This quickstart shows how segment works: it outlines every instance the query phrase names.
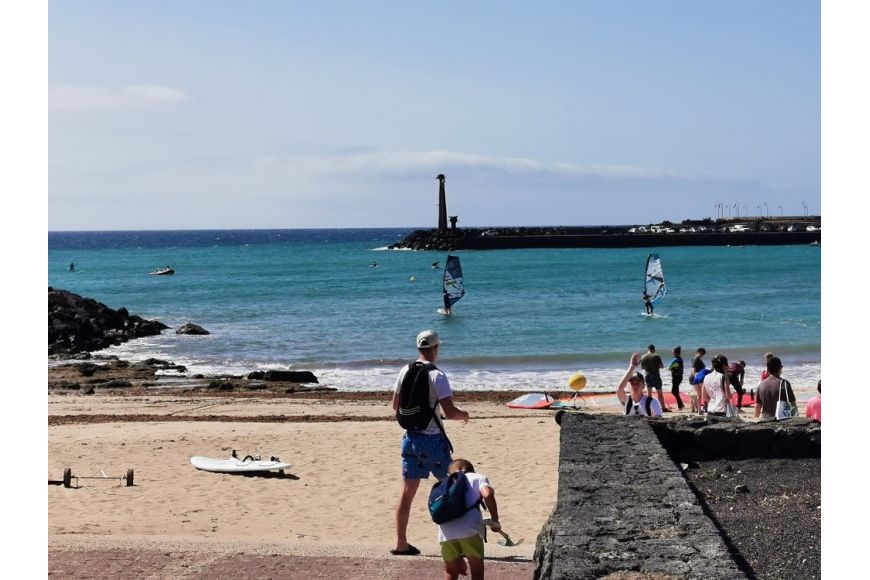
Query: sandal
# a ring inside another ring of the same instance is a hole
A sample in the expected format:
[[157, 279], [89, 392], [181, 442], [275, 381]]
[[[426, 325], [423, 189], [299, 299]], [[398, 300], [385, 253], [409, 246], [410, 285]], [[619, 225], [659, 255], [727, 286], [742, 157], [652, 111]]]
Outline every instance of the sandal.
[[420, 554], [420, 550], [414, 546], [409, 544], [407, 549], [403, 550], [391, 549], [390, 552], [392, 555], [401, 556], [414, 556]]

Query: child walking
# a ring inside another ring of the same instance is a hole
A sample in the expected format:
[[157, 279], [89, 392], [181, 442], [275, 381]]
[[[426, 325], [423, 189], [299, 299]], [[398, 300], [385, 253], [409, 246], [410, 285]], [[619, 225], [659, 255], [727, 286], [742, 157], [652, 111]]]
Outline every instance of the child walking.
[[[458, 580], [459, 575], [466, 574], [466, 564], [471, 573], [471, 580], [482, 580], [484, 576], [484, 541], [487, 534], [480, 510], [477, 507], [467, 510], [463, 516], [438, 525], [438, 536], [445, 565], [445, 580]], [[471, 506], [483, 502], [490, 513], [492, 521], [491, 527], [494, 532], [500, 532], [501, 526], [498, 520], [498, 508], [493, 487], [485, 475], [476, 473], [472, 464], [467, 459], [456, 459], [448, 466], [448, 475], [458, 472], [464, 472], [469, 484], [466, 493], [466, 505]]]

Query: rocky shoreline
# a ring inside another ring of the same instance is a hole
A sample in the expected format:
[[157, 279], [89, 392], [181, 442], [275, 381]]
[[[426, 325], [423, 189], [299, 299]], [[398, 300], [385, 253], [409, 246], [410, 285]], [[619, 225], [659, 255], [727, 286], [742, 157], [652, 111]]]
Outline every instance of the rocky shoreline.
[[126, 308], [115, 310], [91, 298], [86, 298], [68, 291], [48, 287], [48, 353], [55, 356], [79, 358], [88, 358], [91, 351], [99, 350], [137, 338], [157, 335], [169, 327], [158, 321], [149, 321], [135, 315], [130, 315]]

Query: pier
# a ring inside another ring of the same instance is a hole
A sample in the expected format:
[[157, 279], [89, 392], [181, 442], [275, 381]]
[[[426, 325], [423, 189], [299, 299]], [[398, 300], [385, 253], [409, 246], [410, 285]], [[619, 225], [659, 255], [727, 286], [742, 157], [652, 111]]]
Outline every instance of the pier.
[[804, 245], [821, 243], [821, 216], [787, 216], [774, 218], [685, 220], [678, 224], [667, 222], [639, 225], [467, 228], [417, 230], [389, 248], [394, 249], [405, 249], [451, 251], [458, 250], [487, 250], [533, 248], [618, 248], [684, 246]]

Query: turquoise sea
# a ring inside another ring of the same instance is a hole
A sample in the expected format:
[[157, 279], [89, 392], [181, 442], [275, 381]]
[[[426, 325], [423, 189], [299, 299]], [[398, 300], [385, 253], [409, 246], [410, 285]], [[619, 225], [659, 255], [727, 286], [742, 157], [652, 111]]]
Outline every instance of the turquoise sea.
[[[385, 248], [413, 230], [400, 229], [223, 230], [123, 232], [49, 232], [48, 283], [150, 319], [158, 319], [173, 328], [189, 321], [210, 330], [209, 336], [176, 335], [173, 330], [103, 351], [131, 360], [155, 357], [186, 365], [190, 373], [241, 374], [260, 369], [313, 370], [323, 384], [347, 390], [390, 389], [399, 365], [416, 357], [414, 338], [421, 329], [436, 329], [444, 340], [439, 362], [456, 389], [563, 389], [568, 376], [579, 369], [586, 373], [592, 390], [613, 390], [631, 354], [653, 342], [667, 361], [672, 347], [680, 343], [687, 361], [698, 346], [707, 348], [707, 364], [716, 352], [748, 362], [747, 384], [760, 374], [763, 352], [776, 352], [786, 364], [785, 375], [798, 386], [812, 387], [821, 375], [821, 251], [809, 246], [459, 251], [468, 293], [449, 318], [439, 314], [442, 270], [431, 268], [434, 261], [446, 262], [446, 252], [393, 251]], [[669, 293], [655, 309], [660, 318], [647, 318], [641, 298], [645, 259], [651, 251], [660, 254]], [[175, 276], [148, 276], [162, 265], [175, 268]]]

